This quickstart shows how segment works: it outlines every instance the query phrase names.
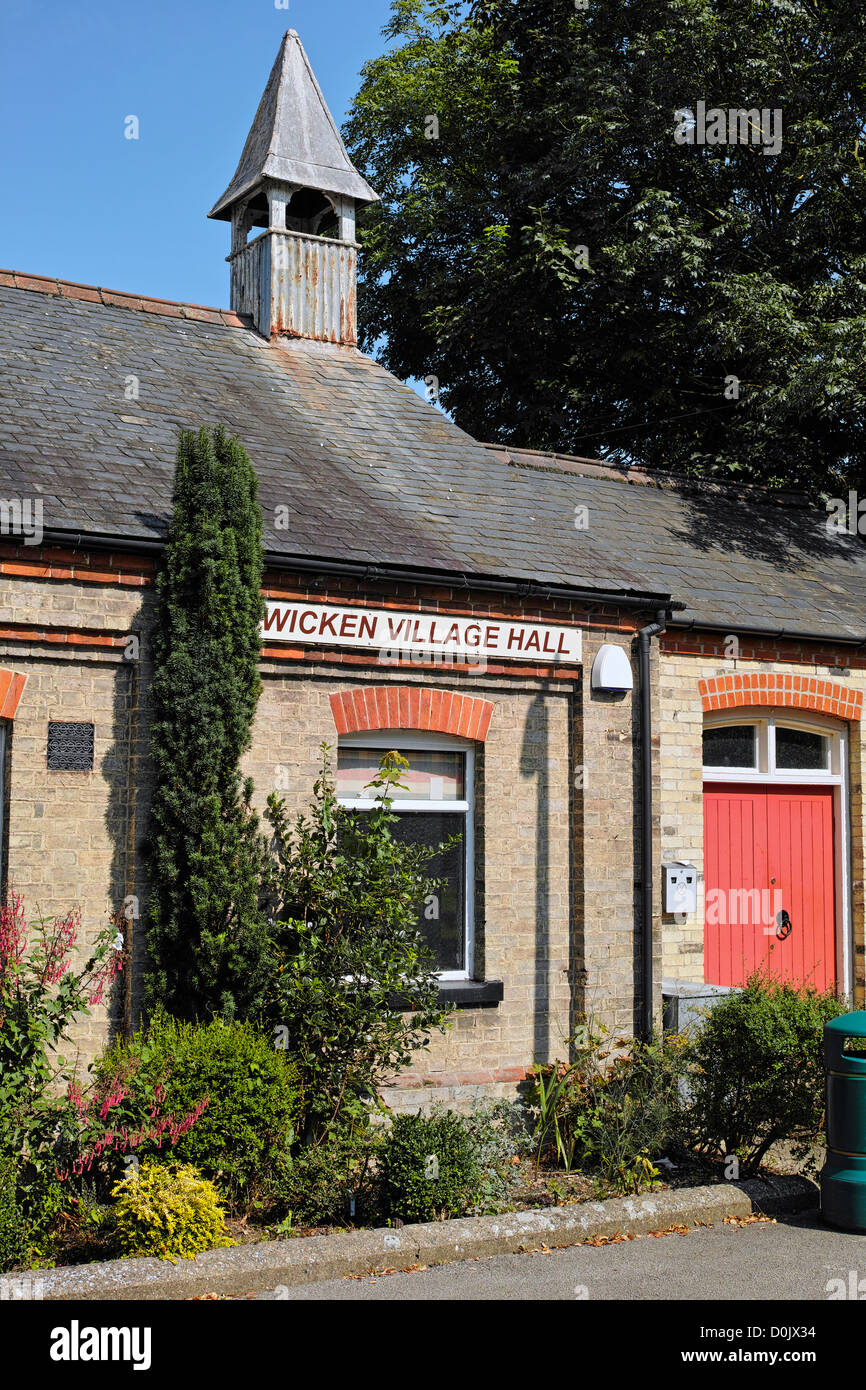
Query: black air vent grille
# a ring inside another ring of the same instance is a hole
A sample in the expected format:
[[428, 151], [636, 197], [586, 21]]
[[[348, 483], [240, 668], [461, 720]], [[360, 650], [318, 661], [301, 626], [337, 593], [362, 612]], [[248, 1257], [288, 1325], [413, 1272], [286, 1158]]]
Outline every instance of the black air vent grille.
[[77, 722], [52, 722], [48, 726], [47, 765], [49, 770], [86, 771], [92, 770], [94, 762], [94, 727], [93, 723]]

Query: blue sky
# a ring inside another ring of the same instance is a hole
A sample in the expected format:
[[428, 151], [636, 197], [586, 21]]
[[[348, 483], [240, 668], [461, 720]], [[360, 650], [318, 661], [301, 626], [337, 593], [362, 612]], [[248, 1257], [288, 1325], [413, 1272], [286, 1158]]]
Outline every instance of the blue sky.
[[[207, 220], [206, 213], [229, 183], [285, 29], [297, 28], [337, 124], [341, 124], [358, 85], [361, 64], [384, 50], [381, 30], [390, 12], [390, 0], [289, 0], [289, 7], [277, 9], [274, 0], [147, 0], [137, 4], [105, 0], [5, 0], [0, 53], [0, 266], [172, 299], [212, 305], [228, 305], [229, 224]], [[140, 139], [124, 138], [124, 120], [131, 114], [140, 118]]]

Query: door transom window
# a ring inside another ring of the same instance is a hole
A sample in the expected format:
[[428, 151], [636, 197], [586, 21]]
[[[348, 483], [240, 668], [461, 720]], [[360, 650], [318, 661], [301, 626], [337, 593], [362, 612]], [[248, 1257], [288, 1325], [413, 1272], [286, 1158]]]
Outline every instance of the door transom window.
[[705, 718], [703, 734], [703, 772], [705, 781], [777, 781], [835, 783], [841, 782], [842, 737], [840, 729], [825, 721], [794, 719], [785, 711], [750, 718], [746, 713]]

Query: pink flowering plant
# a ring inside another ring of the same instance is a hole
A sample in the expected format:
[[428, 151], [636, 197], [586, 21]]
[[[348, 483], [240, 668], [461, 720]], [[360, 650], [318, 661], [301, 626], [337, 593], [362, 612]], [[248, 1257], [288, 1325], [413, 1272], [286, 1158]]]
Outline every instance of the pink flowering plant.
[[173, 1113], [162, 1114], [167, 1092], [164, 1084], [154, 1084], [134, 1073], [125, 1077], [118, 1072], [109, 1078], [99, 1077], [83, 1090], [75, 1080], [69, 1084], [67, 1099], [75, 1117], [72, 1134], [56, 1146], [55, 1178], [62, 1183], [77, 1179], [88, 1180], [96, 1190], [107, 1190], [121, 1174], [127, 1158], [137, 1156], [155, 1157], [160, 1153], [167, 1154], [201, 1117], [209, 1102], [206, 1094], [191, 1111], [177, 1118]]
[[53, 919], [40, 918], [29, 924], [20, 895], [11, 892], [0, 910], [0, 1143], [17, 1164], [17, 1198], [26, 1216], [31, 1237], [49, 1234], [58, 1215], [72, 1206], [86, 1189], [93, 1195], [107, 1195], [133, 1157], [167, 1155], [200, 1118], [209, 1102], [205, 1094], [186, 1112], [164, 1113], [170, 1066], [140, 1067], [138, 1058], [120, 1068], [94, 1067], [95, 1075], [82, 1079], [61, 1052], [71, 1023], [101, 1002], [123, 966], [123, 938], [118, 919], [100, 933], [86, 962], [73, 964], [81, 927], [78, 908]]
[[35, 1180], [47, 1166], [71, 1102], [62, 1092], [74, 1084], [72, 1069], [58, 1050], [68, 1039], [68, 1028], [74, 1019], [88, 1015], [90, 1006], [101, 1003], [110, 984], [123, 967], [123, 939], [115, 924], [104, 929], [98, 936], [91, 953], [83, 963], [73, 964], [81, 929], [80, 909], [73, 908], [63, 915], [28, 922], [22, 897], [10, 890], [0, 909], [0, 1140]]

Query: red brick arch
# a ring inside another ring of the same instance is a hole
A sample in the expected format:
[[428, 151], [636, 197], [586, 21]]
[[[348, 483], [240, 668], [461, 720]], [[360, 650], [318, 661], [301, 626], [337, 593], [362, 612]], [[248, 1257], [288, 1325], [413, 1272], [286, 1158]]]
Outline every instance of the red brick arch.
[[833, 681], [812, 676], [769, 673], [737, 673], [699, 681], [699, 689], [705, 713], [750, 706], [766, 706], [789, 707], [850, 720], [861, 720], [863, 693]]
[[330, 702], [338, 734], [394, 729], [433, 731], [485, 741], [493, 711], [493, 702], [447, 691], [416, 686], [385, 685], [376, 687], [367, 686], [331, 695]]
[[8, 669], [0, 668], [0, 718], [10, 720], [14, 719], [27, 678], [27, 674], [18, 674]]

